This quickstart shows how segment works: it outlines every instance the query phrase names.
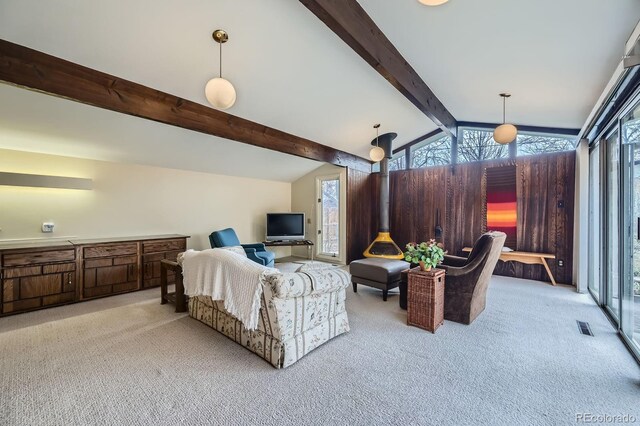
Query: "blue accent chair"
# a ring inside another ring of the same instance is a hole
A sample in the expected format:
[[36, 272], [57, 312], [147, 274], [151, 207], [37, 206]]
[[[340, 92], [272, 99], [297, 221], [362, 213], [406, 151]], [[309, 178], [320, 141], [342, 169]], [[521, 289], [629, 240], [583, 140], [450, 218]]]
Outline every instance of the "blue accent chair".
[[272, 252], [265, 249], [265, 245], [262, 243], [246, 244], [241, 244], [235, 232], [232, 228], [228, 228], [219, 231], [215, 231], [210, 234], [209, 238], [212, 248], [217, 248], [233, 246], [242, 246], [248, 258], [259, 264], [269, 267], [274, 267], [275, 259], [275, 254]]

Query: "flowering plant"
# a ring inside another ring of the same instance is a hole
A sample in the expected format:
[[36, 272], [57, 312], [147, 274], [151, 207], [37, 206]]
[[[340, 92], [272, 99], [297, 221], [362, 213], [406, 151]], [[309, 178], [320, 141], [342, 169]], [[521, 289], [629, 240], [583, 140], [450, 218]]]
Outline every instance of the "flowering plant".
[[405, 260], [414, 264], [419, 264], [424, 265], [424, 268], [428, 270], [442, 262], [445, 252], [441, 243], [436, 243], [435, 239], [431, 239], [427, 242], [415, 243], [407, 243], [404, 255]]

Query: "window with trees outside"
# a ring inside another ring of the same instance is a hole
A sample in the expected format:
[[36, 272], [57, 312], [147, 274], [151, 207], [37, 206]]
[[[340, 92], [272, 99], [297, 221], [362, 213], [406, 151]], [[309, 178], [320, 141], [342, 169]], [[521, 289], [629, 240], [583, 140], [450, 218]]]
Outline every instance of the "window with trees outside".
[[[519, 131], [515, 148], [509, 146], [513, 144], [502, 145], [495, 142], [493, 138], [493, 129], [483, 128], [460, 128], [458, 132], [457, 163], [465, 163], [508, 158], [512, 155], [523, 156], [574, 150], [576, 141], [575, 136]], [[424, 141], [409, 147], [410, 153], [410, 168], [420, 168], [447, 165], [452, 163], [452, 142], [451, 137], [440, 133]], [[405, 150], [400, 150], [391, 160], [389, 166], [390, 171], [407, 169]], [[374, 167], [374, 171], [379, 171], [377, 163]]]
[[318, 254], [326, 256], [339, 257], [340, 237], [340, 185], [339, 176], [317, 177], [318, 189], [318, 198], [319, 206], [318, 217], [319, 221], [318, 226], [319, 231], [318, 236]]
[[531, 133], [519, 132], [517, 140], [517, 155], [520, 156], [534, 155], [538, 154], [547, 153], [566, 151], [575, 149], [576, 143], [576, 138], [571, 136]]
[[406, 169], [406, 160], [405, 151], [400, 151], [391, 158], [389, 162], [389, 170], [392, 171], [398, 170], [402, 170]]
[[460, 129], [458, 140], [458, 148], [457, 157], [458, 163], [463, 163], [496, 159], [507, 158], [509, 155], [509, 146], [496, 143], [493, 138], [493, 130], [469, 129]]
[[411, 153], [410, 157], [411, 161], [411, 168], [419, 168], [435, 166], [446, 165], [451, 163], [451, 138], [446, 135], [438, 135], [411, 147]]

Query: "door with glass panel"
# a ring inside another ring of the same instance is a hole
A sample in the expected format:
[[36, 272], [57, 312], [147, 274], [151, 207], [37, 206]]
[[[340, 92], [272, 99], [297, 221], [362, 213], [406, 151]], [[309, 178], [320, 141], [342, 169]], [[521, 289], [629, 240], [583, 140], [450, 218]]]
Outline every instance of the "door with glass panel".
[[635, 350], [640, 353], [640, 105], [633, 109], [622, 118], [621, 125], [621, 131], [623, 146], [621, 162], [622, 166], [623, 228], [622, 236], [623, 240], [623, 278], [620, 290], [621, 297], [620, 326], [624, 335]]
[[320, 256], [335, 257], [339, 257], [340, 243], [340, 182], [339, 175], [317, 178], [318, 210], [318, 235], [317, 254]]
[[619, 322], [620, 298], [619, 286], [621, 269], [620, 254], [620, 235], [621, 231], [620, 220], [620, 154], [619, 133], [617, 129], [608, 135], [605, 142], [606, 154], [606, 212], [605, 216], [606, 234], [606, 252], [607, 268], [604, 292], [604, 305], [615, 320]]
[[588, 287], [590, 292], [597, 301], [601, 301], [600, 292], [602, 277], [602, 266], [603, 250], [601, 236], [602, 222], [601, 224], [602, 212], [601, 169], [601, 146], [600, 141], [596, 141], [596, 143], [591, 147], [589, 159], [589, 241], [588, 254], [589, 260], [588, 265]]

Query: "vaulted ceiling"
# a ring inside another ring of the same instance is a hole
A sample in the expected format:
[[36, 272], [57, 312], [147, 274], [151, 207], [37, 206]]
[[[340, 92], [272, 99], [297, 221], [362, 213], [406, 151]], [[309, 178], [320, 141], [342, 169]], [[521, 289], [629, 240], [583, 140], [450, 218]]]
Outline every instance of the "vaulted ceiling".
[[[290, 0], [186, 0], [181, 2], [151, 0], [90, 2], [74, 1], [0, 0], [0, 38], [204, 104], [204, 84], [218, 72], [218, 51], [210, 32], [221, 27], [230, 33], [230, 41], [223, 47], [224, 74], [235, 86], [239, 95], [235, 106], [226, 112], [361, 156], [367, 156], [373, 123], [382, 122], [381, 130], [398, 132], [397, 147], [437, 127], [299, 2]], [[360, 0], [361, 5], [458, 120], [494, 122], [501, 119], [500, 91], [513, 92], [508, 108], [509, 118], [520, 124], [580, 128], [623, 53], [623, 45], [640, 16], [640, 1], [562, 0], [513, 1], [509, 0], [453, 0], [440, 7], [426, 7], [414, 0]], [[250, 173], [267, 178], [290, 181], [319, 165], [315, 162], [185, 130], [80, 105], [66, 106], [70, 101], [55, 99], [35, 100], [46, 96], [0, 85], [1, 126], [17, 133], [28, 130], [65, 136], [23, 145], [26, 150], [55, 153], [63, 145], [65, 155], [243, 175]], [[0, 147], [17, 149], [15, 140], [9, 145], [0, 138]], [[90, 121], [97, 123], [93, 134], [88, 130]], [[202, 161], [217, 154], [219, 161]]]

